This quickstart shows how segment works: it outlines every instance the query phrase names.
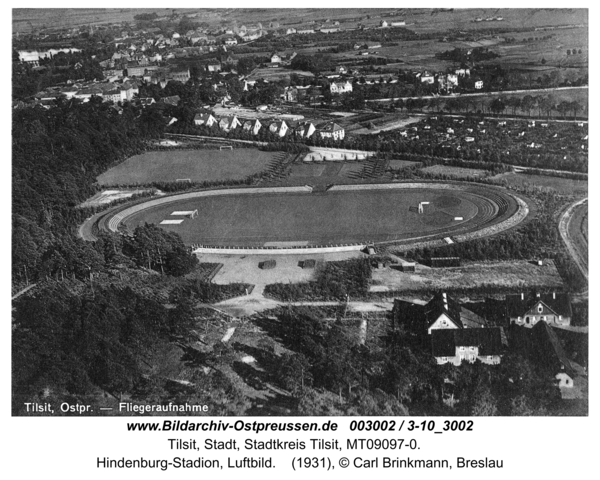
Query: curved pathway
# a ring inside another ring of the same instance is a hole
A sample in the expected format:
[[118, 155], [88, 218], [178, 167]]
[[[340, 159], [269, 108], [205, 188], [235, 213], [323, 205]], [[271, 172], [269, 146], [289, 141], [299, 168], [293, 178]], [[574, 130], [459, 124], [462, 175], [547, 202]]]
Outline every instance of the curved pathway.
[[[191, 245], [196, 253], [266, 254], [292, 254], [323, 253], [355, 250], [359, 250], [371, 243], [382, 244], [391, 244], [400, 242], [403, 246], [449, 236], [459, 242], [496, 234], [515, 226], [526, 218], [530, 211], [527, 202], [511, 192], [488, 186], [456, 182], [397, 182], [399, 183], [348, 185], [335, 185], [330, 189], [334, 191], [377, 189], [375, 190], [433, 188], [444, 190], [451, 190], [455, 189], [467, 192], [482, 200], [477, 217], [472, 225], [464, 225], [451, 231], [435, 232], [410, 239], [401, 240], [322, 245], [253, 247], [230, 247], [199, 245]], [[289, 192], [309, 194], [313, 191], [311, 186], [298, 186], [294, 187], [240, 188], [205, 190], [167, 196], [139, 202], [118, 208], [104, 214], [103, 218], [91, 217], [80, 228], [80, 236], [91, 238], [91, 230], [90, 223], [97, 224], [98, 228], [118, 232], [122, 223], [130, 216], [149, 208], [168, 203], [200, 197], [208, 197], [224, 195], [275, 193], [285, 193]]]
[[560, 219], [559, 226], [559, 231], [570, 255], [586, 280], [588, 280], [588, 263], [587, 238], [582, 238], [581, 240], [585, 245], [583, 245], [579, 242], [575, 241], [570, 230], [572, 220], [583, 206], [587, 207], [588, 198], [585, 198], [576, 202], [569, 206]]

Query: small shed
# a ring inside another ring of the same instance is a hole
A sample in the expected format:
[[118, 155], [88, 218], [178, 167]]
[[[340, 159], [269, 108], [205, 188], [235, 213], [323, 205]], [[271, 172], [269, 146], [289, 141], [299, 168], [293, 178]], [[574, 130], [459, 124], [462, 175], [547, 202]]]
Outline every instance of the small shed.
[[266, 270], [267, 269], [274, 269], [276, 266], [276, 261], [272, 259], [270, 259], [259, 263], [258, 265], [260, 269]]
[[369, 255], [373, 255], [376, 253], [374, 247], [371, 245], [367, 245], [362, 251], [367, 254]]
[[408, 263], [410, 262], [407, 262], [400, 265], [400, 271], [405, 272], [415, 272], [416, 270], [416, 263], [414, 262]]
[[304, 269], [314, 269], [316, 266], [316, 260], [312, 259], [307, 259], [299, 262], [300, 265], [299, 266]]
[[460, 257], [431, 257], [430, 260], [431, 267], [435, 268], [456, 267], [460, 267]]

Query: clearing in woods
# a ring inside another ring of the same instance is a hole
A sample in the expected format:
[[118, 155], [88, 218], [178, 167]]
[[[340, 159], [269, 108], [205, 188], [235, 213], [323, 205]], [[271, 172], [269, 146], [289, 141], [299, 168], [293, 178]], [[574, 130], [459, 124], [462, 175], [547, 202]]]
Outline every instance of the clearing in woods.
[[486, 262], [468, 263], [460, 267], [450, 268], [431, 268], [417, 263], [416, 272], [401, 272], [392, 268], [374, 269], [370, 291], [374, 292], [430, 290], [459, 289], [473, 289], [485, 285], [497, 288], [552, 288], [559, 289], [563, 287], [563, 281], [552, 260], [546, 260], [542, 266], [524, 260], [516, 260], [501, 262]]

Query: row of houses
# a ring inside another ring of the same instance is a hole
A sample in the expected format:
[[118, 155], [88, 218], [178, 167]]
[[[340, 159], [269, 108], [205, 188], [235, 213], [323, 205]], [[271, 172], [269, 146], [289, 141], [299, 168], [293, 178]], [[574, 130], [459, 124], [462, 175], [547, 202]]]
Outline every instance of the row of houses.
[[61, 98], [70, 99], [75, 98], [83, 101], [87, 101], [93, 96], [99, 97], [106, 101], [111, 101], [115, 103], [127, 101], [131, 101], [135, 95], [139, 94], [140, 81], [133, 79], [127, 79], [117, 82], [103, 82], [87, 81], [75, 82], [67, 85], [52, 87], [46, 89], [36, 94], [35, 98], [41, 102], [52, 101]]
[[499, 364], [510, 343], [513, 350], [527, 356], [549, 369], [555, 377], [561, 390], [574, 388], [576, 376], [583, 374], [580, 366], [568, 359], [553, 327], [564, 327], [569, 325], [573, 316], [569, 294], [563, 293], [539, 294], [531, 295], [519, 294], [506, 296], [503, 304], [495, 306], [500, 309], [504, 308], [504, 326], [497, 326], [453, 299], [444, 292], [438, 292], [426, 304], [421, 305], [396, 299], [393, 308], [393, 319], [394, 327], [403, 329], [411, 334], [422, 338], [425, 344], [429, 343], [433, 357], [438, 365], [450, 364], [457, 366], [464, 362], [472, 363], [476, 361], [492, 365]]
[[[461, 69], [456, 69], [454, 73], [433, 74], [426, 71], [417, 73], [416, 76], [420, 81], [422, 83], [432, 85], [437, 82], [439, 90], [450, 91], [459, 86], [459, 78], [465, 78], [470, 77], [470, 69], [466, 68], [459, 68]], [[484, 85], [482, 80], [476, 79], [473, 84], [475, 89], [482, 89]]]
[[236, 129], [241, 129], [250, 133], [256, 136], [262, 128], [267, 128], [271, 133], [280, 137], [284, 137], [290, 133], [300, 138], [309, 138], [315, 134], [324, 139], [341, 140], [345, 137], [345, 130], [340, 126], [334, 122], [328, 122], [322, 125], [316, 126], [311, 122], [304, 121], [296, 124], [288, 123], [284, 120], [279, 120], [261, 121], [258, 119], [240, 119], [236, 116], [226, 116], [218, 119], [210, 113], [197, 113], [194, 118], [194, 124], [197, 126], [205, 126], [210, 128], [217, 127], [226, 133]]
[[[464, 360], [471, 362], [477, 360], [493, 364], [499, 363], [502, 352], [503, 338], [502, 327], [492, 326], [488, 321], [451, 298], [445, 292], [439, 292], [424, 306], [398, 300], [395, 301], [393, 311], [394, 321], [397, 326], [402, 326], [419, 335], [427, 335], [431, 338], [432, 352], [438, 364], [450, 363], [458, 366]], [[504, 303], [506, 326], [513, 325], [531, 329], [542, 323], [548, 326], [564, 327], [571, 324], [572, 312], [569, 295], [565, 293], [538, 294], [534, 295], [519, 294], [506, 296]]]

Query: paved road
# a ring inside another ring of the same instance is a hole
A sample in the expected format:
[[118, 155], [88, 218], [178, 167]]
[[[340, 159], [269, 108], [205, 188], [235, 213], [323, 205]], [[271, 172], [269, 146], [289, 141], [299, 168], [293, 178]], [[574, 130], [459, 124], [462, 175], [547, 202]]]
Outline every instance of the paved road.
[[573, 239], [570, 230], [570, 224], [577, 210], [585, 205], [587, 209], [587, 198], [585, 198], [576, 202], [569, 206], [562, 216], [559, 222], [559, 232], [566, 246], [569, 253], [586, 280], [588, 280], [588, 267], [587, 248], [584, 252]]

